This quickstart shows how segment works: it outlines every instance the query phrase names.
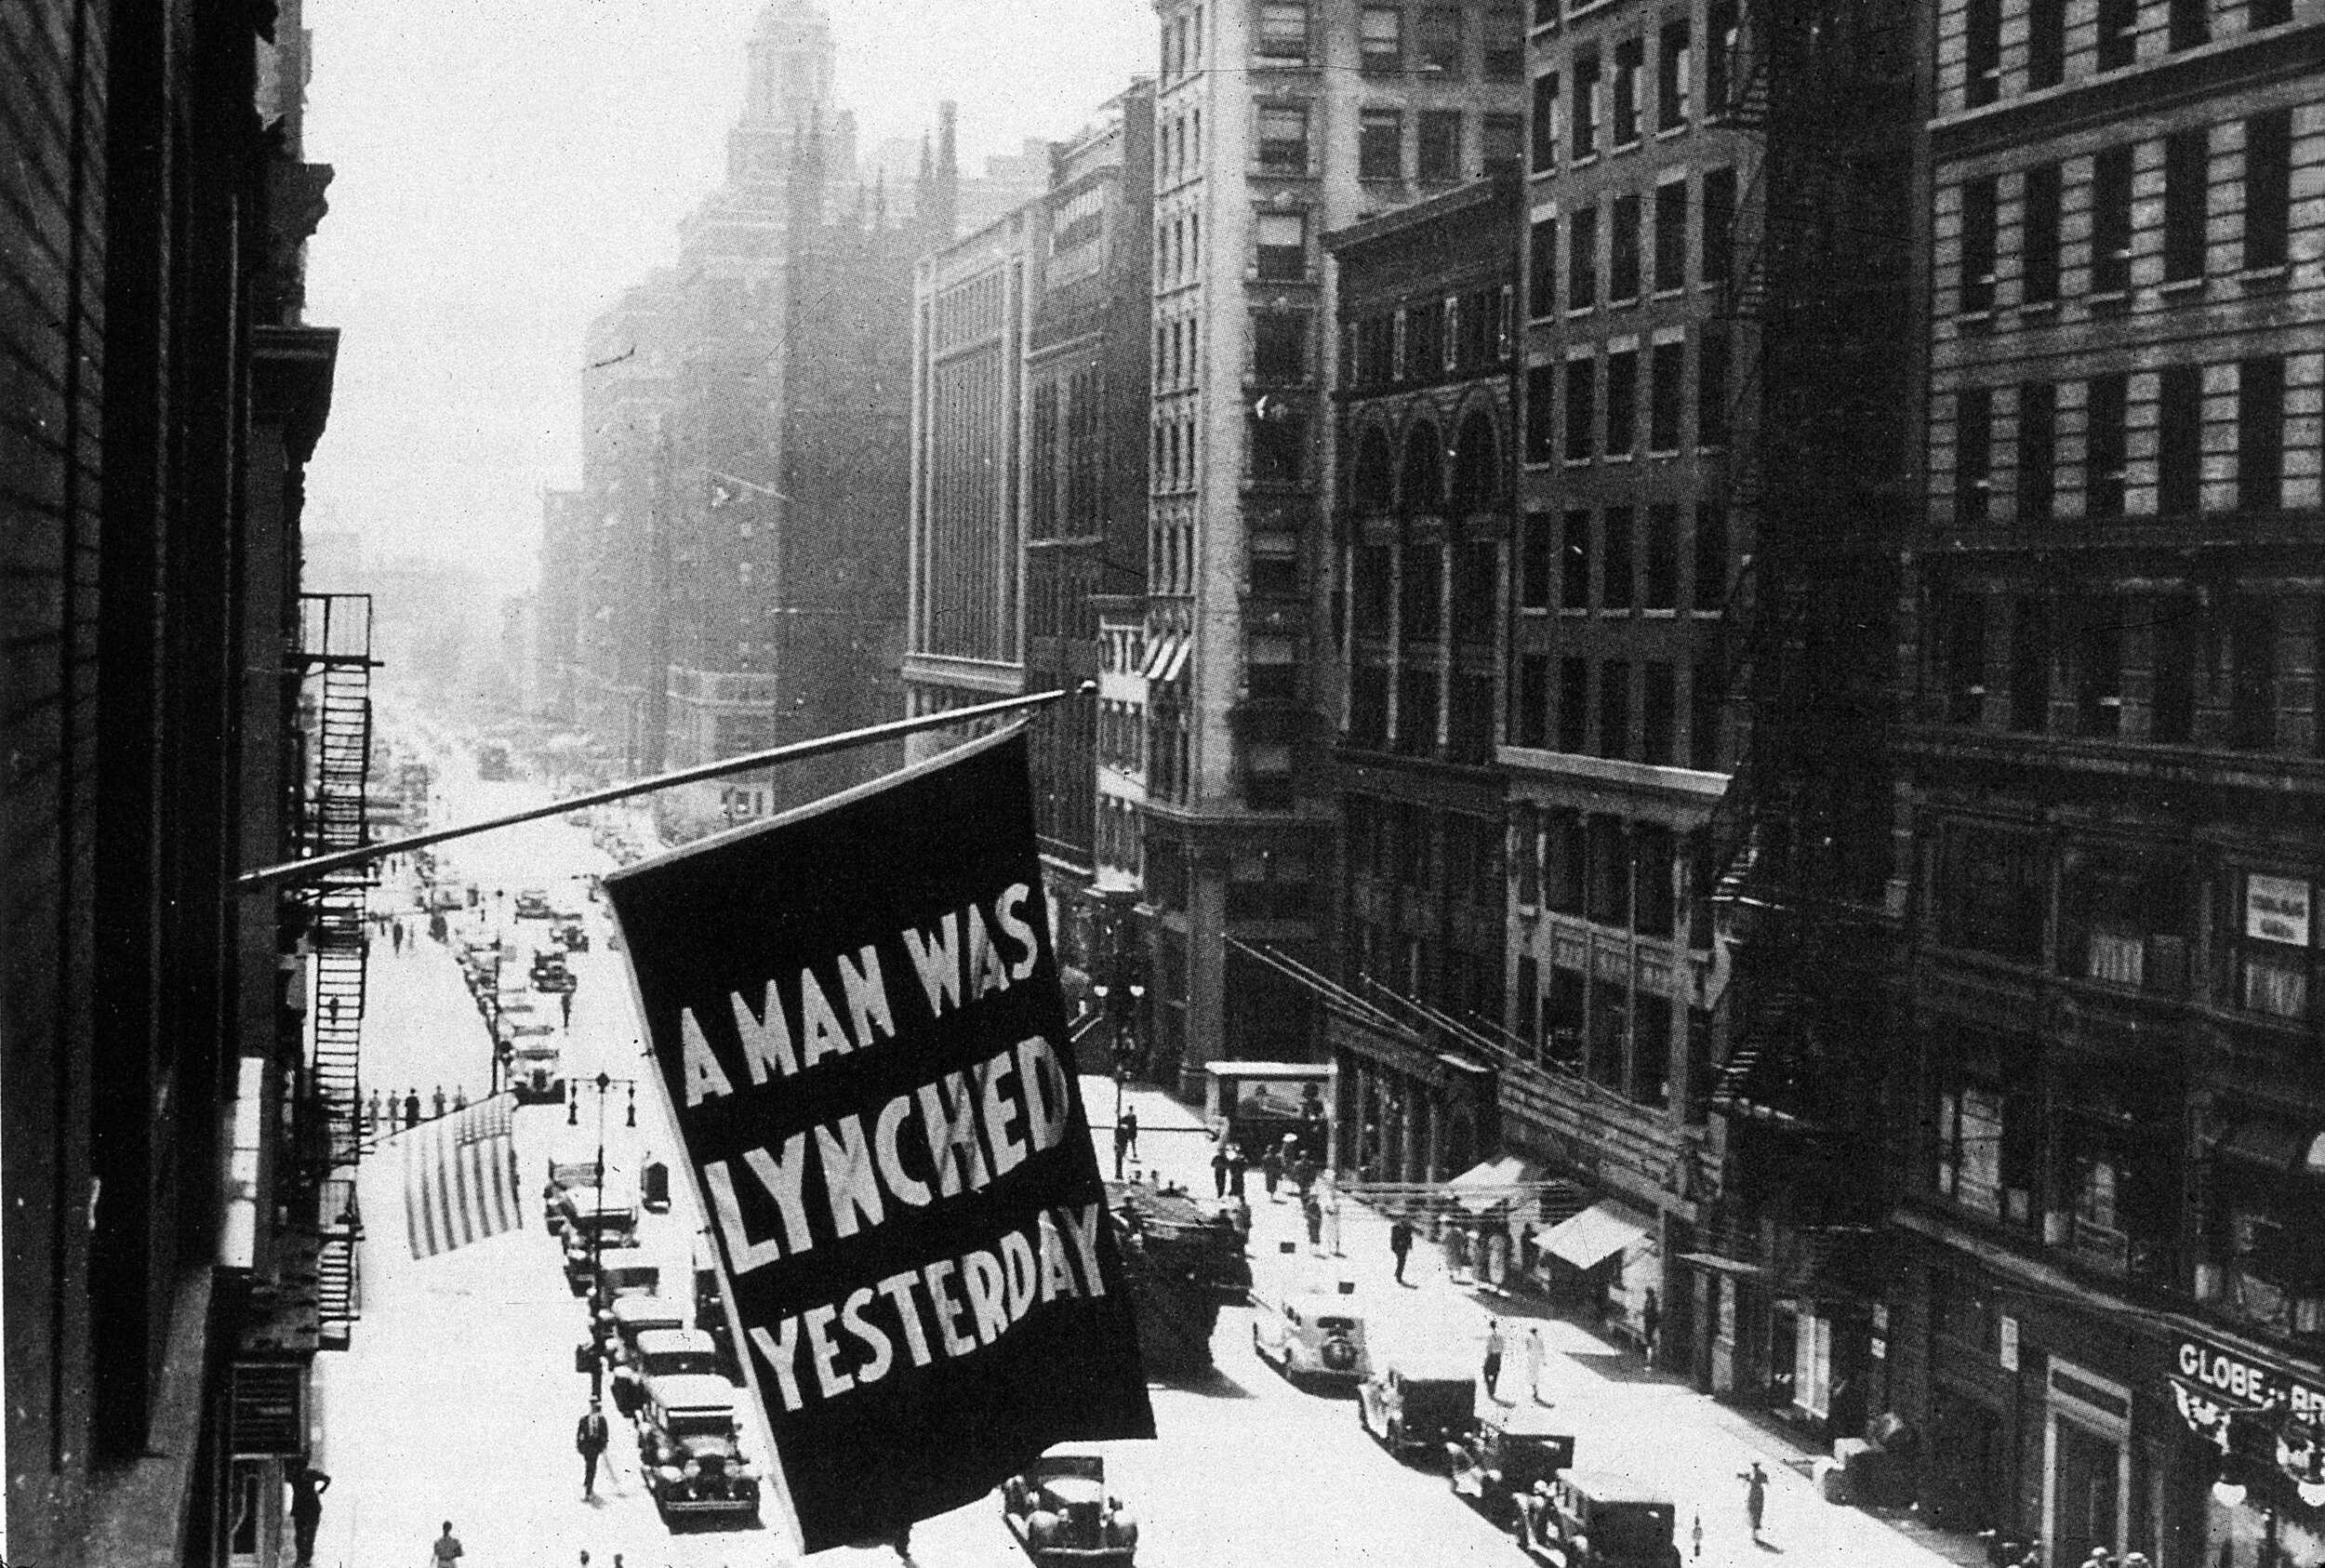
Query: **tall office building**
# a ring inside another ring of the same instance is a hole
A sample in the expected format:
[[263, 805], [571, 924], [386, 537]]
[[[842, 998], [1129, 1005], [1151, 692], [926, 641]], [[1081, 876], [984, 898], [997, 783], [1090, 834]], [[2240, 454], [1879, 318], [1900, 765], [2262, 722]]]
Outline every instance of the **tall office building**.
[[1920, 41], [1934, 88], [1923, 233], [1933, 263], [1926, 341], [1928, 514], [1913, 551], [1905, 737], [1914, 870], [1899, 1225], [1910, 1243], [1891, 1295], [1893, 1405], [1928, 1434], [1927, 1503], [1965, 1525], [2041, 1535], [2055, 1563], [2136, 1548], [2166, 1568], [2305, 1561], [2325, 1551], [2318, 1415], [2325, 1389], [2325, 1084], [2318, 1078], [2325, 721], [2318, 710], [2320, 454], [2325, 233], [2325, 11], [2279, 0], [1946, 0]]
[[1516, 4], [1326, 4], [1320, 0], [1264, 0], [1249, 6], [1161, 0], [1162, 69], [1155, 100], [1154, 301], [1155, 378], [1149, 441], [1144, 851], [1153, 1065], [1158, 1072], [1227, 1056], [1306, 1056], [1310, 1043], [1304, 990], [1234, 946], [1265, 944], [1319, 958], [1317, 921], [1288, 890], [1322, 882], [1330, 865], [1332, 824], [1316, 661], [1334, 589], [1322, 521], [1334, 461], [1324, 402], [1335, 366], [1322, 329], [1334, 310], [1322, 235], [1475, 178], [1488, 162], [1516, 154], [1522, 134], [1523, 18]]

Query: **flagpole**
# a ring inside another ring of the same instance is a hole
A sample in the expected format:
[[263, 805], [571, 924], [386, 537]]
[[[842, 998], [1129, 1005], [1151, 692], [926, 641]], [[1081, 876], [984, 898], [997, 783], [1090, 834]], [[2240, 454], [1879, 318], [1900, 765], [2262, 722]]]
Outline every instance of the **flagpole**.
[[239, 874], [235, 891], [247, 895], [285, 884], [312, 881], [327, 873], [429, 845], [677, 786], [819, 756], [986, 718], [1041, 708], [1070, 695], [1087, 695], [1096, 690], [1095, 682], [1085, 682], [1072, 693], [1059, 689], [902, 719], [796, 742], [639, 779], [472, 823], [272, 865]]

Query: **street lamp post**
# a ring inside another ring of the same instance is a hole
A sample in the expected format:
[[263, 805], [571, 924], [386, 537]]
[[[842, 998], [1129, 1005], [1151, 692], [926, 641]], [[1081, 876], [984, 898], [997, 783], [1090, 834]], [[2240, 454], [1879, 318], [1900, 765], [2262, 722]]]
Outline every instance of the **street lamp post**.
[[[591, 1082], [597, 1093], [597, 1133], [595, 1164], [596, 1196], [589, 1230], [592, 1355], [591, 1359], [591, 1399], [602, 1399], [607, 1340], [607, 1304], [604, 1299], [602, 1256], [606, 1187], [604, 1121], [606, 1094], [618, 1083], [630, 1091], [625, 1124], [636, 1127], [635, 1079], [616, 1078], [601, 1070]], [[578, 1125], [578, 1094], [568, 1095], [568, 1125]]]

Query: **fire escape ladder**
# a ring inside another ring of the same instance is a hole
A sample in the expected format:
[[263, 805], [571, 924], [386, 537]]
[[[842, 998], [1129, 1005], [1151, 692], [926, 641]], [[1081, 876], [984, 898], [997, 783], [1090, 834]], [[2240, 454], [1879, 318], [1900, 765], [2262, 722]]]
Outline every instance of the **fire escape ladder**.
[[[370, 601], [366, 594], [302, 594], [302, 663], [315, 686], [306, 847], [312, 857], [361, 847], [368, 842], [367, 792], [372, 737], [370, 699]], [[366, 899], [372, 882], [368, 869], [357, 867], [328, 873], [310, 889], [315, 981], [310, 1017], [314, 1037], [310, 1089], [321, 1110], [323, 1158], [333, 1168], [360, 1159], [357, 1110], [360, 1088], [360, 1044], [366, 988]]]
[[352, 1342], [352, 1326], [362, 1316], [360, 1246], [363, 1229], [353, 1180], [335, 1177], [321, 1183], [318, 1195], [320, 1248], [317, 1257], [317, 1300], [320, 1327], [319, 1345], [324, 1349], [346, 1349]]

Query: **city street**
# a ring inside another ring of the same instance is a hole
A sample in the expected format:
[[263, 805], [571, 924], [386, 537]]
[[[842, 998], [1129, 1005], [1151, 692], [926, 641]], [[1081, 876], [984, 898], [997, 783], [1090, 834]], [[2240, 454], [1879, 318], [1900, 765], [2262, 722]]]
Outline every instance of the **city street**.
[[[572, 1353], [586, 1333], [583, 1305], [565, 1288], [556, 1244], [540, 1224], [535, 1176], [556, 1149], [587, 1159], [598, 1137], [598, 1095], [582, 1093], [575, 1125], [561, 1106], [525, 1108], [516, 1117], [527, 1229], [426, 1260], [409, 1259], [402, 1216], [403, 1168], [392, 1141], [364, 1165], [364, 1314], [352, 1351], [318, 1362], [328, 1449], [317, 1458], [336, 1482], [326, 1501], [317, 1561], [353, 1568], [418, 1561], [444, 1521], [451, 1520], [474, 1568], [591, 1562], [711, 1567], [777, 1561], [774, 1536], [759, 1532], [670, 1533], [638, 1482], [634, 1445], [622, 1420], [595, 1501], [583, 1501], [571, 1430], [588, 1398]], [[1141, 1561], [1162, 1568], [1230, 1568], [1293, 1561], [1510, 1565], [1522, 1561], [1514, 1544], [1449, 1494], [1441, 1474], [1392, 1460], [1359, 1431], [1352, 1400], [1300, 1392], [1252, 1355], [1249, 1309], [1229, 1309], [1218, 1325], [1216, 1374], [1194, 1385], [1155, 1387], [1160, 1442], [1107, 1445], [1114, 1487], [1142, 1520]], [[1677, 1500], [1682, 1538], [1700, 1513], [1706, 1562], [1736, 1564], [1774, 1554], [1807, 1565], [1918, 1565], [1945, 1560], [1856, 1510], [1826, 1505], [1754, 1428], [1567, 1322], [1541, 1320], [1551, 1348], [1543, 1389], [1578, 1434], [1578, 1463], [1664, 1485]], [[612, 865], [582, 828], [553, 818], [443, 847], [443, 875], [479, 884], [485, 897], [455, 930], [529, 937], [547, 924], [498, 916], [522, 888], [548, 888], [553, 906], [585, 909], [591, 946], [571, 961], [579, 987], [563, 1044], [569, 1077], [644, 1078], [623, 957], [610, 950], [604, 907], [587, 901], [580, 876]], [[1412, 1289], [1392, 1282], [1384, 1220], [1351, 1203], [1341, 1216], [1342, 1258], [1310, 1256], [1294, 1203], [1269, 1203], [1255, 1178], [1254, 1262], [1263, 1303], [1289, 1289], [1354, 1282], [1349, 1304], [1366, 1317], [1375, 1359], [1408, 1349], [1475, 1361], [1492, 1304], [1448, 1281], [1428, 1246], [1415, 1250]], [[449, 950], [421, 937], [402, 950], [376, 943], [365, 1035], [366, 1081], [431, 1101], [436, 1084], [477, 1098], [490, 1089], [487, 1037]], [[1210, 1146], [1192, 1113], [1156, 1090], [1129, 1091], [1143, 1127], [1143, 1170], [1207, 1191]], [[970, 1568], [1025, 1561], [990, 1502], [924, 1523], [913, 1537], [916, 1561]], [[543, 799], [538, 784], [480, 782], [467, 755], [437, 757], [438, 822], [470, 820]], [[642, 1092], [632, 1131], [626, 1086], [616, 1084], [604, 1103], [608, 1164], [631, 1171], [674, 1148], [657, 1097]], [[681, 1181], [670, 1215], [645, 1216], [641, 1238], [663, 1271], [665, 1295], [685, 1299], [696, 1219]], [[1736, 1473], [1758, 1457], [1774, 1474], [1767, 1546], [1750, 1547]], [[1108, 1079], [1083, 1080], [1104, 1159], [1116, 1090]], [[405, 884], [391, 879], [377, 898], [424, 934]]]

